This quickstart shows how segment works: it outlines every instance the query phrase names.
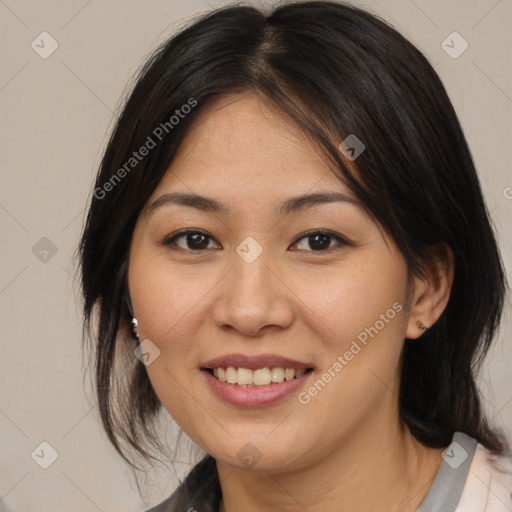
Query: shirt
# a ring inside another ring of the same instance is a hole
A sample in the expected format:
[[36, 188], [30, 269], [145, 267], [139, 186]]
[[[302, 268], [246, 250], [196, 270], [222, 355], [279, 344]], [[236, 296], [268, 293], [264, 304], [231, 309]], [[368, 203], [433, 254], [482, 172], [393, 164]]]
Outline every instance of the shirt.
[[[473, 438], [461, 432], [455, 432], [450, 445], [443, 453], [443, 461], [428, 492], [415, 512], [512, 512], [512, 462], [506, 458], [495, 456]], [[208, 455], [194, 467], [179, 487], [166, 500], [143, 512], [218, 512], [222, 494], [215, 459]], [[201, 474], [208, 476], [201, 478]]]

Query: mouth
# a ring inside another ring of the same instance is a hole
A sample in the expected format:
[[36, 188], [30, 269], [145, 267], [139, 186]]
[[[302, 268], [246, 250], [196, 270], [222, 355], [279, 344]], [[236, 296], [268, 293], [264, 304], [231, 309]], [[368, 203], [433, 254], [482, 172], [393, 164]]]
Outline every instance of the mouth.
[[201, 370], [205, 371], [218, 381], [227, 383], [235, 386], [250, 387], [257, 387], [277, 385], [287, 381], [297, 380], [314, 370], [312, 367], [304, 368], [282, 367], [276, 366], [271, 367], [267, 366], [254, 369], [233, 366], [223, 367], [221, 366], [213, 368], [202, 367]]
[[216, 366], [212, 368], [202, 367], [200, 372], [204, 375], [206, 385], [222, 401], [238, 408], [262, 408], [277, 404], [295, 394], [309, 381], [314, 370], [312, 367], [300, 368], [273, 366], [257, 367], [253, 369], [243, 367], [227, 366]]
[[203, 362], [199, 367], [207, 385], [214, 394], [224, 402], [239, 408], [259, 408], [277, 404], [293, 395], [309, 381], [313, 372], [318, 369], [310, 362], [301, 361], [275, 354], [268, 353], [249, 356], [241, 353], [231, 353]]

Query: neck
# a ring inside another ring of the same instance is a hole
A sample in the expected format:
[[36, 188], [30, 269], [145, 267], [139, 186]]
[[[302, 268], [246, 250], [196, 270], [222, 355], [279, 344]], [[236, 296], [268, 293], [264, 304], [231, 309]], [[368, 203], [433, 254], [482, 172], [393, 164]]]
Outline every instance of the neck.
[[386, 429], [373, 429], [369, 427], [362, 427], [349, 434], [350, 442], [342, 442], [336, 450], [306, 466], [285, 473], [248, 471], [235, 469], [217, 460], [223, 497], [218, 512], [233, 512], [241, 510], [248, 512], [292, 511], [303, 510], [314, 512], [333, 510], [340, 512], [366, 512], [370, 510], [398, 511], [402, 512], [415, 511], [429, 490], [442, 461], [441, 457], [442, 449], [431, 449], [421, 445], [401, 422], [397, 421], [394, 425], [390, 424]]

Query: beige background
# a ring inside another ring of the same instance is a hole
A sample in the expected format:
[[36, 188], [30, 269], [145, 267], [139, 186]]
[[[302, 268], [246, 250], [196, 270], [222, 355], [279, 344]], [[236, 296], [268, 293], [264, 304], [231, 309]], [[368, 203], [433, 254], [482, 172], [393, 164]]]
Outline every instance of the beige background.
[[[0, 511], [138, 512], [150, 504], [141, 502], [130, 472], [106, 441], [92, 403], [85, 398], [82, 370], [79, 310], [72, 257], [77, 244], [93, 180], [119, 100], [131, 76], [151, 50], [180, 27], [191, 16], [227, 2], [216, 0], [156, 0], [145, 2], [132, 0], [28, 1], [0, 0], [0, 89], [1, 127], [0, 222], [2, 233], [0, 280], [0, 301], [2, 346], [0, 368]], [[497, 226], [507, 270], [511, 275], [512, 176], [510, 171], [512, 90], [511, 53], [512, 2], [508, 0], [394, 0], [357, 3], [382, 16], [419, 46], [434, 65], [445, 84], [460, 118], [475, 157], [488, 205]], [[486, 364], [481, 381], [489, 414], [497, 424], [503, 426], [512, 442], [512, 347], [509, 324], [511, 309], [509, 305], [499, 342]], [[151, 474], [154, 483], [146, 492], [153, 504], [168, 495], [177, 483], [169, 470]], [[45, 440], [58, 452], [58, 459], [47, 469], [42, 469], [30, 455]], [[56, 51], [44, 60], [30, 45], [45, 30], [59, 43]], [[470, 45], [457, 59], [447, 55], [441, 43], [456, 30]], [[187, 464], [177, 464], [182, 474]]]

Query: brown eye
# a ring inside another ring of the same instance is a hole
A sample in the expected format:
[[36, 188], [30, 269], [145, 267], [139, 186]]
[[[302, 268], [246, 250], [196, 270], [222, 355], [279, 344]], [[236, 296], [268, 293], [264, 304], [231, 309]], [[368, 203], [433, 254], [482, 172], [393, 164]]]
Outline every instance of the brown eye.
[[[337, 245], [348, 246], [346, 245], [351, 245], [349, 242], [339, 235], [330, 232], [324, 231], [313, 231], [315, 232], [310, 232], [300, 238], [295, 244], [296, 245], [302, 240], [307, 240], [307, 247], [309, 247], [311, 252], [325, 252], [328, 250], [332, 249], [331, 243], [333, 240], [337, 242]], [[308, 250], [307, 248], [304, 250]]]
[[[167, 239], [163, 243], [163, 245], [175, 245], [181, 249], [193, 251], [200, 251], [208, 249], [209, 243], [213, 239], [208, 235], [200, 231], [192, 230], [186, 230], [188, 231], [183, 231]], [[178, 244], [178, 240], [184, 240]]]
[[[340, 235], [330, 232], [316, 230], [302, 235], [293, 245], [298, 245], [301, 240], [307, 240], [306, 247], [299, 248], [299, 250], [305, 250], [309, 252], [326, 252], [336, 248], [336, 246], [351, 246], [352, 244]], [[174, 246], [187, 251], [203, 251], [213, 247], [208, 244], [215, 239], [202, 231], [194, 230], [184, 230], [164, 240], [163, 245], [168, 246]]]

